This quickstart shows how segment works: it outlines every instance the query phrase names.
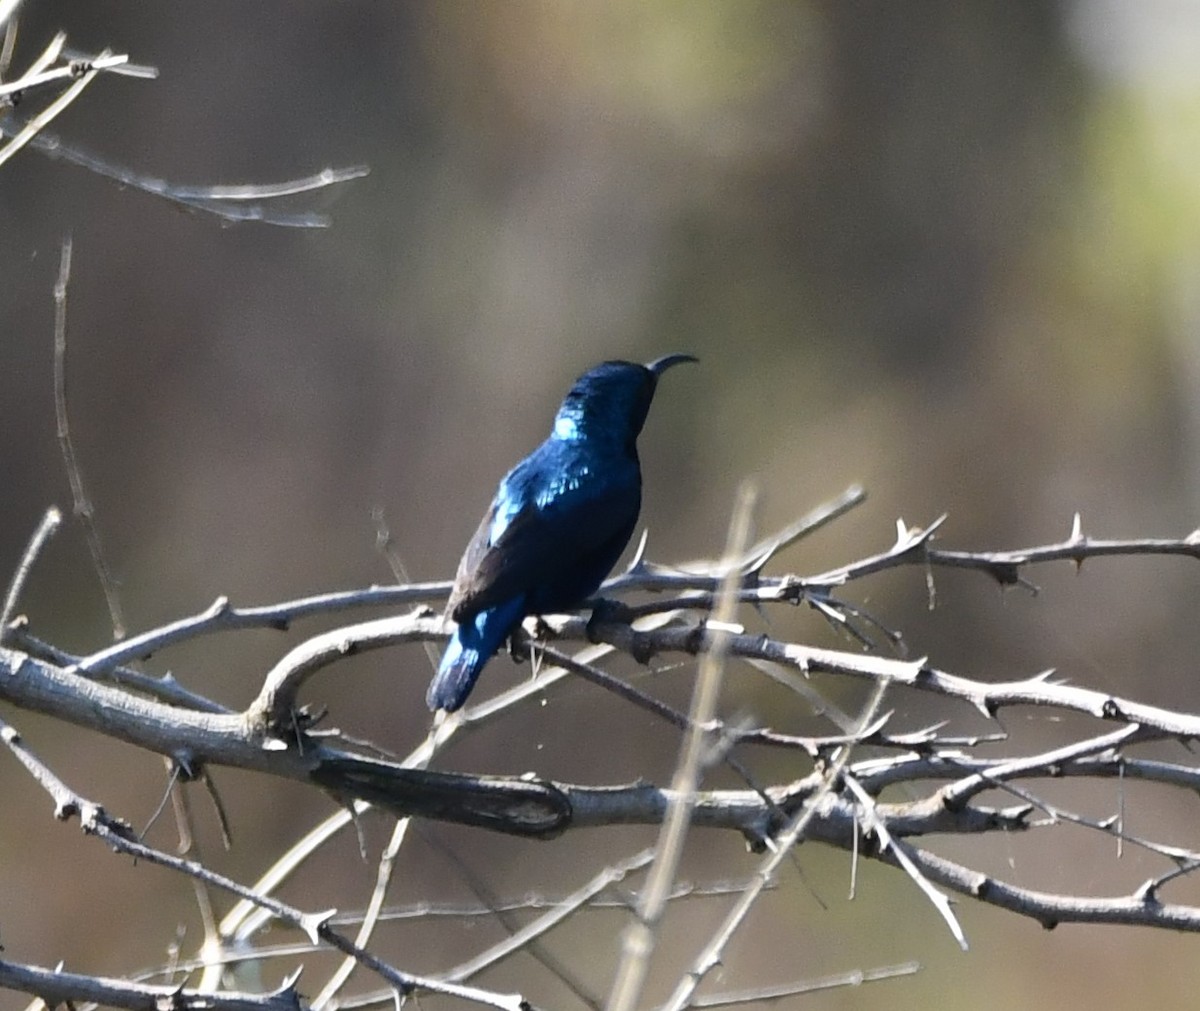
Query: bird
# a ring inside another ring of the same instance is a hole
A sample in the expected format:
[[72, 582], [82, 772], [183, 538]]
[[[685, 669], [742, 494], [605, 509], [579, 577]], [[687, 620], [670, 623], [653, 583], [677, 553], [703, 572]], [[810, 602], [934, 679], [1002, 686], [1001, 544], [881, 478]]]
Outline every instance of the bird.
[[584, 372], [571, 387], [556, 414], [550, 436], [504, 476], [476, 532], [463, 553], [444, 614], [457, 623], [425, 696], [430, 710], [454, 712], [465, 703], [484, 666], [525, 617], [573, 609], [595, 592], [617, 561], [633, 533], [640, 510], [642, 479], [636, 444], [662, 373], [678, 364], [698, 361], [693, 355], [675, 353], [644, 364], [608, 360]]

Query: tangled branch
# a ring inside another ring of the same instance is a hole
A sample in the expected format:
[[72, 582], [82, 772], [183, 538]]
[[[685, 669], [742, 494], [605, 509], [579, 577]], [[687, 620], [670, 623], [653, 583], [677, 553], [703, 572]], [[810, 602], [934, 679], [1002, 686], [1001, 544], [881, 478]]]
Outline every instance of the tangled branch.
[[[223, 598], [204, 612], [77, 658], [39, 642], [21, 617], [10, 622], [0, 660], [0, 698], [166, 756], [190, 777], [211, 765], [231, 766], [319, 785], [346, 803], [368, 802], [407, 817], [417, 815], [543, 839], [601, 824], [660, 824], [677, 794], [647, 783], [626, 787], [444, 773], [422, 767], [457, 732], [580, 673], [683, 732], [697, 724], [636, 686], [616, 679], [597, 665], [609, 652], [625, 653], [644, 665], [662, 655], [707, 656], [719, 635], [731, 656], [768, 667], [786, 680], [822, 673], [962, 701], [989, 720], [1013, 705], [1080, 713], [1117, 728], [1042, 752], [988, 761], [971, 754], [974, 745], [999, 738], [948, 735], [944, 726], [897, 731], [886, 714], [848, 733], [808, 737], [705, 718], [705, 730], [738, 750], [751, 746], [793, 749], [816, 760], [813, 773], [792, 783], [705, 792], [692, 809], [695, 826], [739, 831], [757, 847], [769, 847], [797, 812], [808, 812], [805, 836], [892, 863], [907, 860], [946, 887], [1044, 921], [1130, 922], [1200, 930], [1200, 909], [1159, 903], [1160, 887], [1200, 864], [1200, 854], [1145, 842], [1171, 863], [1169, 869], [1130, 897], [1043, 896], [987, 878], [917, 847], [909, 841], [936, 833], [1024, 832], [1046, 827], [1031, 816], [1052, 808], [1018, 785], [1049, 777], [1148, 780], [1193, 790], [1200, 784], [1200, 770], [1189, 764], [1141, 759], [1134, 750], [1155, 741], [1188, 742], [1200, 737], [1200, 717], [1057, 681], [1049, 671], [1006, 682], [985, 682], [913, 660], [785, 642], [703, 618], [717, 581], [734, 575], [730, 593], [741, 601], [832, 606], [825, 591], [887, 568], [909, 565], [970, 567], [997, 576], [1038, 564], [1106, 555], [1196, 555], [1195, 535], [1179, 540], [1096, 540], [1082, 536], [1077, 522], [1067, 542], [1006, 552], [953, 552], [930, 546], [935, 524], [921, 531], [902, 526], [892, 547], [830, 573], [766, 576], [761, 571], [789, 541], [776, 538], [777, 550], [750, 552], [722, 566], [674, 570], [640, 559], [604, 587], [605, 595], [650, 591], [660, 595], [598, 625], [578, 616], [549, 616], [538, 623], [540, 666], [537, 677], [434, 727], [425, 746], [404, 762], [385, 761], [334, 735], [320, 735], [297, 700], [308, 680], [351, 655], [416, 642], [440, 642], [447, 633], [442, 619], [426, 605], [446, 593], [447, 583], [367, 588], [260, 607], [234, 608]], [[420, 601], [408, 614], [363, 621], [314, 636], [287, 652], [264, 678], [257, 698], [240, 713], [123, 668], [190, 639], [250, 627], [283, 628], [316, 615]], [[873, 753], [848, 762], [843, 785], [815, 802], [827, 762], [850, 745]], [[885, 787], [938, 780], [945, 784], [917, 800], [886, 804], [875, 800]], [[1019, 790], [1020, 803], [1005, 808], [981, 802], [990, 792]], [[864, 831], [888, 845], [862, 846]], [[10, 616], [20, 588], [9, 593]]]

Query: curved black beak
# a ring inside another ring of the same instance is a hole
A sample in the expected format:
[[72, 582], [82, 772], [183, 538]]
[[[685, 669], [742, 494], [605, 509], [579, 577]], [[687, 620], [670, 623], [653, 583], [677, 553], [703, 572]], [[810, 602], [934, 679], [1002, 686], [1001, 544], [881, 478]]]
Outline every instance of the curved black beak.
[[656, 379], [669, 368], [675, 365], [687, 362], [698, 362], [697, 358], [688, 354], [677, 353], [665, 355], [643, 366], [654, 375]]

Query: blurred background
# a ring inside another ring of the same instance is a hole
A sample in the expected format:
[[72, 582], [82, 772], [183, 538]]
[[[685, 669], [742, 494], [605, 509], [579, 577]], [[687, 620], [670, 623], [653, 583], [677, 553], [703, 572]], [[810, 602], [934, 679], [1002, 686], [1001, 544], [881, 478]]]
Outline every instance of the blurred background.
[[[370, 515], [381, 507], [413, 579], [448, 578], [500, 475], [541, 439], [570, 379], [596, 360], [692, 351], [703, 363], [666, 377], [641, 442], [650, 558], [668, 563], [719, 553], [736, 487], [750, 477], [763, 493], [756, 526], [763, 534], [860, 481], [869, 502], [776, 562], [774, 572], [815, 573], [887, 547], [898, 516], [920, 526], [947, 512], [941, 546], [1000, 550], [1063, 539], [1077, 510], [1094, 537], [1185, 536], [1200, 522], [1200, 10], [1188, 0], [1080, 0], [1058, 3], [625, 2], [599, 3], [26, 3], [14, 67], [27, 65], [59, 29], [86, 52], [108, 47], [161, 70], [156, 82], [102, 76], [50, 129], [65, 141], [138, 172], [180, 184], [271, 183], [335, 166], [369, 165], [369, 177], [295, 201], [333, 217], [327, 231], [222, 224], [28, 150], [0, 169], [0, 572], [11, 572], [47, 504], [71, 505], [54, 429], [51, 296], [63, 234], [74, 234], [69, 363], [73, 436], [133, 632], [200, 610], [222, 593], [242, 605], [389, 581]], [[806, 999], [816, 1008], [1187, 1006], [1200, 983], [1194, 939], [1143, 930], [1067, 927], [1051, 932], [997, 909], [958, 904], [973, 950], [960, 954], [933, 910], [901, 874], [864, 866], [851, 903], [847, 856], [809, 846], [752, 918], [711, 989], [766, 985], [917, 959], [920, 975]], [[939, 573], [933, 612], [918, 568], [848, 590], [941, 668], [994, 681], [1053, 667], [1072, 681], [1185, 710], [1200, 708], [1194, 561], [1137, 558], [1035, 570], [1036, 599], [970, 574]], [[172, 942], [188, 954], [201, 939], [191, 886], [166, 872], [120, 859], [51, 818], [50, 803], [14, 763], [0, 760], [0, 928], [7, 958], [114, 976], [163, 962]], [[600, 783], [668, 777], [678, 737], [587, 685], [569, 684], [526, 713], [479, 731], [439, 758], [440, 766]], [[587, 869], [653, 841], [652, 830], [607, 830], [537, 845], [432, 825], [406, 855], [395, 900], [469, 897], [451, 852], [501, 897], [574, 888]], [[1078, 830], [1010, 839], [929, 841], [937, 851], [1031, 887], [1119, 895], [1164, 866]], [[319, 676], [305, 692], [343, 729], [403, 754], [425, 733], [426, 654], [415, 647], [359, 657]], [[225, 855], [207, 802], [195, 800], [202, 856], [247, 884], [333, 805], [299, 788], [216, 769], [237, 845]], [[142, 828], [158, 804], [166, 777], [157, 758], [20, 713], [10, 714], [31, 743], [71, 784]], [[41, 559], [22, 604], [35, 632], [64, 648], [87, 653], [112, 637], [80, 527], [69, 523]], [[244, 706], [267, 668], [315, 622], [289, 635], [252, 631], [207, 639], [150, 662], [210, 697]], [[433, 972], [457, 962], [500, 928], [456, 923], [392, 928], [379, 950], [410, 971]], [[375, 876], [352, 839], [286, 895], [307, 909], [362, 906]], [[749, 669], [732, 670], [722, 707], [794, 732], [830, 732], [807, 706]], [[602, 997], [623, 916], [610, 909], [575, 922], [547, 943]], [[725, 909], [716, 899], [694, 900], [671, 918], [648, 1001], [659, 1000]], [[1127, 801], [1131, 830], [1196, 845], [1197, 801], [1149, 791]], [[686, 872], [695, 880], [741, 877], [756, 865], [736, 837], [693, 835]], [[575, 1007], [540, 966], [518, 959], [480, 982]], [[896, 730], [949, 718], [962, 734], [990, 729], [974, 714], [894, 695]], [[809, 611], [772, 614], [773, 635], [843, 646]], [[1053, 795], [1098, 818], [1115, 811], [1117, 793], [1074, 786]], [[1007, 714], [1008, 730], [1047, 744], [1063, 729], [1036, 711]], [[807, 773], [795, 756], [749, 755], [764, 783]], [[642, 683], [684, 705], [692, 668], [683, 664]], [[500, 658], [478, 691], [527, 676]], [[816, 684], [852, 710], [863, 686]], [[389, 828], [382, 818], [366, 827], [374, 858]], [[166, 820], [149, 839], [173, 845]]]

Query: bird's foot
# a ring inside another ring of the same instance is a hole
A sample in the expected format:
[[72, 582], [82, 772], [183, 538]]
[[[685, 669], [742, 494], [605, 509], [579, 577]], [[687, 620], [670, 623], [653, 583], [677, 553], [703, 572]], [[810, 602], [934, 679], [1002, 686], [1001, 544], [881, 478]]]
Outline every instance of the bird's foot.
[[531, 640], [522, 628], [517, 628], [507, 639], [507, 651], [513, 662], [517, 664], [522, 664], [529, 659]]
[[553, 631], [550, 625], [540, 616], [535, 615], [513, 630], [507, 640], [507, 650], [512, 660], [519, 664], [524, 663], [534, 651], [535, 647], [551, 638]]
[[596, 598], [593, 602], [593, 610], [586, 627], [586, 631], [589, 641], [596, 643], [600, 642], [599, 627], [605, 624], [617, 623], [626, 625], [631, 624], [634, 616], [632, 609], [621, 601], [605, 598]]

